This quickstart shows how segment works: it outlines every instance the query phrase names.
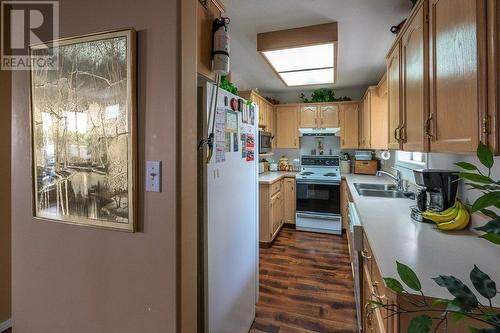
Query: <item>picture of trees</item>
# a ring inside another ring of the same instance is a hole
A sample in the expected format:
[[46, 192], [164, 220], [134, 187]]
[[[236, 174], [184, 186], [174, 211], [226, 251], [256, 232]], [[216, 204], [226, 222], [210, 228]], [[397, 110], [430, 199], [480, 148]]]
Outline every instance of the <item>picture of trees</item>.
[[[57, 62], [56, 68], [32, 68], [31, 75], [34, 194], [35, 216], [65, 222], [133, 231], [134, 226], [135, 152], [135, 60], [135, 42], [133, 30], [123, 31], [75, 38], [54, 43], [50, 47]], [[33, 47], [31, 51], [33, 56], [47, 56], [49, 49]]]

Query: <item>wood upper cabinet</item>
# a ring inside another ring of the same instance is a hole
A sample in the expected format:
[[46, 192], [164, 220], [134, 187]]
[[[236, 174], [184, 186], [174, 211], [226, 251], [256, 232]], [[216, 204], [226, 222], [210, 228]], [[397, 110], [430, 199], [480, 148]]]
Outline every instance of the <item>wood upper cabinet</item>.
[[485, 22], [486, 0], [430, 0], [429, 11], [430, 37], [429, 43], [430, 53], [430, 120], [430, 150], [442, 152], [475, 152], [481, 138], [481, 122], [486, 113], [486, 38]]
[[277, 148], [299, 148], [298, 116], [299, 108], [298, 106], [290, 105], [292, 106], [280, 105], [276, 107], [276, 115], [277, 125], [276, 134], [275, 141], [276, 139]]
[[212, 54], [213, 44], [212, 27], [213, 21], [221, 16], [224, 10], [221, 4], [214, 0], [208, 0], [206, 9], [199, 1], [197, 4], [197, 49], [198, 53], [197, 58], [197, 72], [202, 75], [214, 81], [215, 76], [212, 70]]
[[258, 106], [259, 110], [259, 114], [258, 123], [259, 127], [270, 133], [275, 134], [274, 108], [274, 105], [270, 103], [267, 99], [258, 94], [256, 91], [240, 91], [240, 97], [251, 101]]
[[360, 114], [359, 123], [359, 148], [365, 149], [369, 149], [371, 145], [371, 92], [370, 88], [365, 94], [362, 101], [362, 106]]
[[300, 115], [299, 119], [301, 128], [335, 128], [339, 127], [339, 112], [338, 105], [334, 104], [313, 104], [311, 105], [302, 105], [300, 108]]
[[359, 104], [355, 103], [348, 104], [340, 104], [340, 125], [341, 149], [358, 149], [358, 122]]
[[400, 141], [401, 113], [401, 101], [400, 97], [401, 87], [401, 67], [400, 63], [401, 59], [400, 54], [400, 49], [401, 45], [399, 40], [394, 47], [388, 58], [387, 65], [388, 110], [388, 149], [400, 149], [401, 147]]
[[410, 19], [409, 24], [402, 37], [402, 72], [403, 124], [401, 133], [402, 137], [402, 148], [407, 151], [417, 151], [422, 152], [428, 150], [428, 139], [426, 138], [424, 126], [428, 117], [428, 59], [426, 55], [428, 54], [428, 27], [426, 22], [427, 6], [427, 0], [419, 3], [418, 7]]
[[384, 75], [376, 88], [371, 91], [370, 98], [370, 149], [388, 149], [388, 93], [386, 76]]
[[328, 105], [320, 105], [319, 108], [319, 127], [324, 128], [338, 128], [339, 126], [339, 109], [338, 105], [330, 104], [326, 104]]
[[295, 178], [284, 178], [284, 183], [283, 188], [284, 194], [283, 198], [284, 208], [284, 223], [295, 224], [295, 218], [296, 196], [296, 187]]
[[300, 127], [303, 128], [315, 128], [319, 127], [318, 122], [318, 106], [316, 105], [305, 105], [300, 108]]

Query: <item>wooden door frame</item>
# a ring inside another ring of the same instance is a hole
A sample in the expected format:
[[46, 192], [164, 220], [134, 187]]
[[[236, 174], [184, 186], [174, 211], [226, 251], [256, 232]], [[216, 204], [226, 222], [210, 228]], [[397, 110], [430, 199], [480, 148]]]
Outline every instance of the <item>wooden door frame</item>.
[[180, 18], [178, 39], [180, 71], [178, 73], [178, 86], [179, 90], [178, 99], [179, 107], [177, 127], [179, 143], [177, 153], [178, 176], [177, 181], [178, 197], [177, 260], [177, 332], [184, 333], [197, 333], [197, 322], [198, 315], [197, 304], [197, 259], [197, 220], [198, 212], [196, 200], [197, 194], [197, 123], [198, 119], [197, 114], [197, 8], [198, 0], [177, 0]]

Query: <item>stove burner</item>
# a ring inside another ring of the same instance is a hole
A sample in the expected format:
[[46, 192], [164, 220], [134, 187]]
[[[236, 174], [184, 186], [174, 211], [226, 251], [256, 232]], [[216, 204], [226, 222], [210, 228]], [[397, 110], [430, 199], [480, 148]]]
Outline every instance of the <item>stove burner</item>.
[[315, 174], [312, 172], [304, 172], [300, 174], [306, 176], [307, 176]]
[[328, 174], [324, 174], [324, 176], [329, 177], [334, 177], [338, 175], [335, 173], [326, 173]]

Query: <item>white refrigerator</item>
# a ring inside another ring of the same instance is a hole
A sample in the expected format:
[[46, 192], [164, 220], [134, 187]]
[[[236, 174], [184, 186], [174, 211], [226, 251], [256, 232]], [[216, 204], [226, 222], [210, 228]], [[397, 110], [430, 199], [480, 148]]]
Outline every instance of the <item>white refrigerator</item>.
[[[200, 217], [199, 262], [200, 290], [199, 299], [203, 300], [199, 310], [204, 315], [199, 324], [209, 333], [247, 333], [255, 319], [255, 307], [258, 297], [258, 191], [258, 110], [255, 106], [250, 107], [239, 97], [220, 89], [217, 96], [217, 108], [214, 109], [216, 87], [210, 83], [204, 83], [199, 89], [198, 105], [202, 117], [208, 121], [199, 128], [200, 137], [205, 138], [214, 129], [213, 155], [210, 161], [206, 164], [207, 149], [200, 150], [200, 194], [199, 204], [203, 212]], [[238, 105], [239, 110], [233, 112], [231, 104]]]

